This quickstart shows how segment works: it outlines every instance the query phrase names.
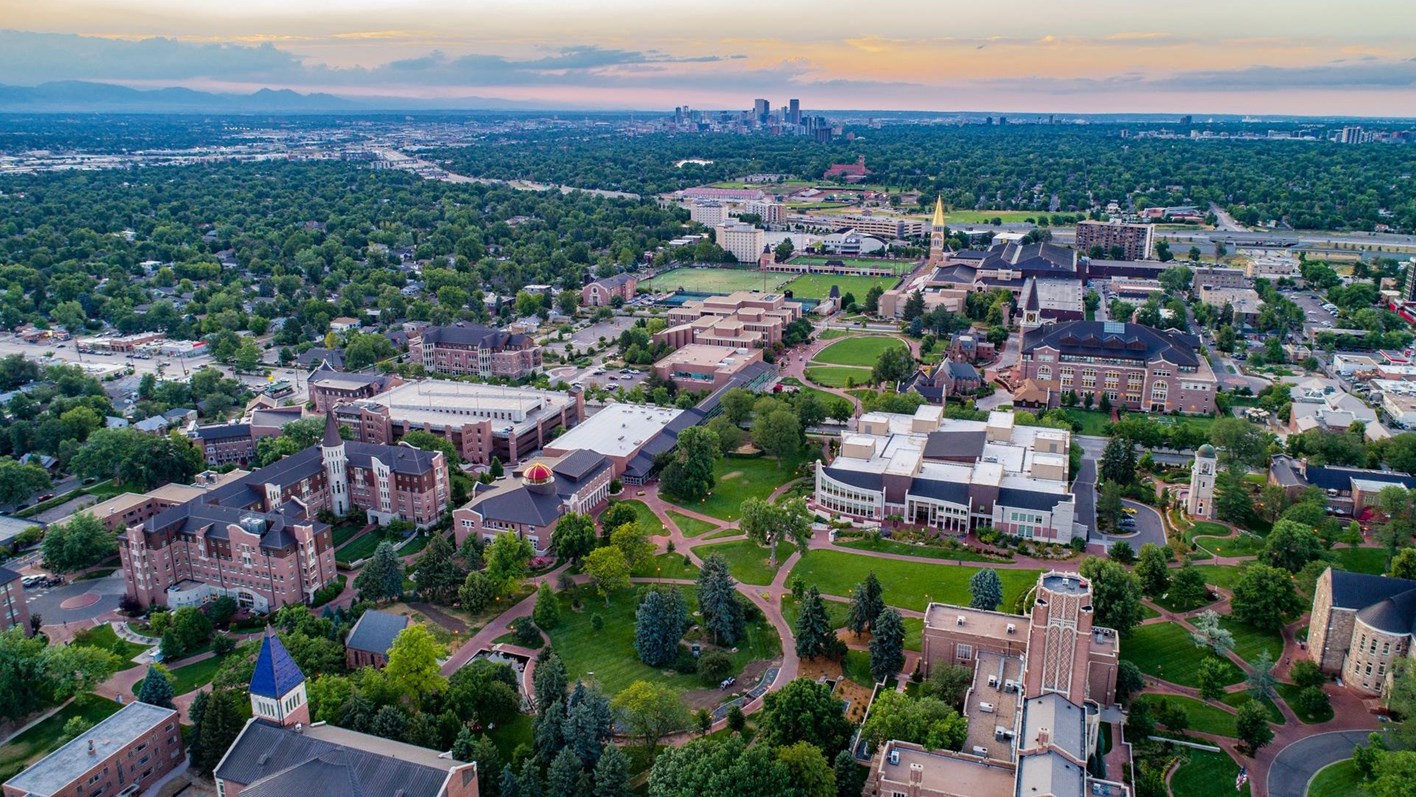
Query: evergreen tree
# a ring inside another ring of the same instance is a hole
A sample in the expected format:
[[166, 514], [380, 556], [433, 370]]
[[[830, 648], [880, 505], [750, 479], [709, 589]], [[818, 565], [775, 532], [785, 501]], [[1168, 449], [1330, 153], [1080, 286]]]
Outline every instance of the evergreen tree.
[[519, 778], [520, 797], [541, 797], [544, 793], [541, 774], [534, 758], [528, 758], [523, 764]]
[[547, 791], [553, 795], [574, 795], [579, 776], [583, 766], [582, 762], [569, 747], [563, 747], [552, 761], [547, 773]]
[[730, 575], [726, 561], [722, 555], [714, 553], [705, 558], [698, 580], [698, 597], [700, 611], [705, 621], [705, 626], [717, 644], [733, 645], [741, 638], [745, 624], [742, 605], [738, 600], [734, 580]]
[[443, 603], [450, 602], [456, 594], [465, 577], [465, 573], [454, 559], [455, 550], [444, 535], [438, 532], [428, 532], [432, 535], [427, 546], [415, 565], [413, 575], [419, 594], [423, 599]]
[[630, 785], [630, 764], [627, 756], [615, 744], [606, 744], [603, 750], [598, 764], [595, 769], [595, 780], [594, 797], [630, 797], [633, 791]]
[[1153, 599], [1165, 594], [1171, 583], [1165, 553], [1165, 549], [1153, 543], [1146, 543], [1141, 546], [1134, 572], [1140, 580], [1143, 594]]
[[541, 709], [533, 724], [533, 742], [537, 758], [546, 763], [550, 762], [564, 745], [563, 727], [565, 715], [565, 706], [562, 700], [557, 699]]
[[875, 572], [869, 571], [863, 583], [866, 589], [867, 605], [868, 616], [872, 619], [879, 615], [886, 607], [883, 597], [883, 588]]
[[548, 648], [544, 659], [539, 661], [533, 675], [533, 684], [535, 707], [542, 711], [556, 701], [564, 699], [568, 683], [568, 676], [563, 663], [557, 654]]
[[145, 703], [165, 708], [174, 708], [172, 700], [175, 695], [171, 681], [167, 675], [155, 666], [150, 665], [143, 682], [138, 696], [138, 700]]
[[1252, 511], [1252, 504], [1242, 479], [1243, 473], [1234, 468], [1228, 468], [1221, 471], [1216, 477], [1214, 509], [1219, 519], [1242, 524], [1247, 521]]
[[354, 586], [361, 600], [380, 602], [400, 598], [403, 593], [403, 571], [396, 553], [391, 544], [385, 541], [379, 544], [370, 560], [366, 564], [355, 579]]
[[859, 797], [863, 790], [866, 778], [869, 774], [867, 769], [857, 764], [854, 757], [849, 749], [843, 749], [837, 753], [833, 761], [833, 769], [836, 781], [836, 791], [837, 797]]
[[1128, 438], [1116, 436], [1110, 438], [1104, 449], [1102, 459], [1099, 466], [1099, 474], [1102, 479], [1122, 485], [1129, 485], [1135, 481], [1137, 468], [1134, 442]]
[[521, 791], [519, 779], [509, 763], [502, 768], [499, 786], [500, 797], [525, 797]]
[[191, 763], [200, 773], [210, 773], [220, 761], [240, 733], [245, 721], [240, 705], [244, 697], [244, 693], [231, 689], [223, 689], [211, 693], [202, 716], [201, 726], [194, 729], [202, 756], [200, 760], [194, 759]]
[[832, 643], [835, 638], [818, 588], [812, 585], [800, 609], [795, 629], [795, 637], [796, 651], [799, 657], [811, 659], [829, 655], [834, 647]]
[[636, 611], [636, 628], [634, 646], [642, 662], [653, 667], [661, 667], [672, 663], [679, 653], [679, 642], [687, 625], [687, 610], [679, 592], [675, 587], [667, 590], [652, 589], [644, 597]]
[[402, 739], [408, 723], [408, 715], [395, 705], [385, 705], [378, 709], [373, 718], [369, 732], [377, 736], [396, 741]]
[[562, 725], [562, 734], [566, 745], [565, 749], [571, 750], [584, 767], [591, 768], [597, 766], [601, 753], [602, 741], [594, 705], [588, 701], [581, 701], [570, 709]]
[[560, 620], [560, 608], [559, 601], [552, 591], [548, 583], [543, 581], [539, 586], [537, 592], [537, 599], [533, 610], [532, 619], [539, 628], [549, 631], [557, 626]]
[[1003, 600], [1003, 591], [1001, 580], [996, 571], [990, 568], [982, 568], [970, 578], [969, 587], [971, 598], [970, 606], [975, 609], [990, 611], [996, 610]]
[[193, 762], [204, 759], [205, 753], [201, 748], [200, 735], [199, 731], [202, 725], [210, 697], [210, 690], [202, 690], [197, 693], [189, 709], [189, 714], [188, 718], [194, 730], [190, 735], [191, 742], [188, 748], [189, 759]]
[[864, 633], [869, 627], [874, 616], [868, 614], [869, 600], [865, 584], [862, 582], [855, 587], [852, 594], [849, 613], [846, 626], [849, 630], [858, 635]]
[[904, 650], [905, 628], [900, 614], [892, 608], [887, 608], [876, 617], [872, 624], [872, 638], [869, 644], [871, 674], [877, 682], [883, 682], [903, 669], [905, 662]]

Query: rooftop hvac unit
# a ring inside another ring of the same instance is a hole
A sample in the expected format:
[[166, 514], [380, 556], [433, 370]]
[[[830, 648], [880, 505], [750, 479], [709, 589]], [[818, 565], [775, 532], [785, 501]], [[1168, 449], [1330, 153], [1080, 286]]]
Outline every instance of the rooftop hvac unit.
[[962, 614], [957, 616], [956, 624], [959, 626], [964, 626], [966, 622], [966, 618]]
[[888, 755], [888, 760], [891, 765], [899, 765], [899, 753], [897, 749], [892, 749]]
[[1016, 629], [1016, 625], [1012, 623], [1008, 623], [1006, 627], [1006, 633], [1011, 634], [1015, 633]]

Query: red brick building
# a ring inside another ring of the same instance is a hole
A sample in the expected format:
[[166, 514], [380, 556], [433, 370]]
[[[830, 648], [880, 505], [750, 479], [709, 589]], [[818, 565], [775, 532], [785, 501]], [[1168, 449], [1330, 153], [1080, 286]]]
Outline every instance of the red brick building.
[[309, 375], [308, 383], [310, 400], [314, 402], [316, 412], [323, 413], [337, 406], [361, 399], [373, 397], [404, 383], [402, 379], [395, 374], [373, 375], [341, 372], [323, 365]]
[[346, 666], [352, 670], [368, 667], [380, 669], [387, 664], [389, 652], [397, 635], [412, 624], [410, 616], [368, 609], [364, 612], [349, 633], [345, 641], [346, 653]]
[[18, 627], [24, 629], [26, 634], [29, 634], [29, 613], [21, 574], [8, 568], [0, 567], [0, 631]]
[[627, 303], [634, 298], [638, 282], [636, 277], [627, 273], [621, 273], [602, 279], [596, 280], [584, 286], [581, 293], [581, 305], [588, 307], [600, 307], [609, 306], [616, 295]]
[[410, 361], [422, 364], [427, 371], [450, 374], [469, 374], [487, 377], [503, 377], [518, 379], [529, 376], [542, 366], [541, 349], [529, 335], [512, 333], [483, 326], [459, 323], [454, 325], [427, 327], [409, 341]]
[[186, 761], [177, 711], [133, 701], [3, 784], [3, 797], [102, 797], [139, 794]]

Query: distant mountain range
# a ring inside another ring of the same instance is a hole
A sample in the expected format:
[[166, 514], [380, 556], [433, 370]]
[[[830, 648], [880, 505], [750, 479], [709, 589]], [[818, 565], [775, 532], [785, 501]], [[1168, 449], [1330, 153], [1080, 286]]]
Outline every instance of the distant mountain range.
[[538, 110], [538, 105], [493, 98], [463, 97], [434, 100], [387, 97], [348, 98], [325, 93], [304, 94], [287, 89], [262, 89], [250, 94], [213, 93], [177, 87], [145, 90], [98, 82], [78, 81], [60, 81], [31, 86], [0, 85], [0, 113], [73, 113], [77, 112], [120, 113], [308, 113], [425, 110]]

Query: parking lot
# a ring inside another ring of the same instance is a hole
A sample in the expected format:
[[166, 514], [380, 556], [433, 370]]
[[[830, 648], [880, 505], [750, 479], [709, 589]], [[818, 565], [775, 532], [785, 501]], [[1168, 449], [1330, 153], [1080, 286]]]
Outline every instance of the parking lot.
[[1337, 326], [1337, 315], [1325, 307], [1326, 301], [1311, 291], [1295, 291], [1286, 295], [1303, 310], [1305, 319], [1304, 323], [1305, 333], [1313, 329], [1329, 329]]

